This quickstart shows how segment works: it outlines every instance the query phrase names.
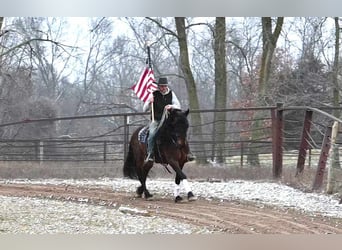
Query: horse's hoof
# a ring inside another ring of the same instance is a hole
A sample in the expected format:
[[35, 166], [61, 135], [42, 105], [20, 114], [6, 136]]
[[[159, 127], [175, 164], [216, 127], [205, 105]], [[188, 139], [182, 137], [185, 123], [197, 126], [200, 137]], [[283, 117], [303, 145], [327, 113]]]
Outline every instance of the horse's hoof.
[[147, 202], [148, 201], [150, 201], [154, 200], [154, 197], [153, 196], [148, 196], [150, 197], [146, 197]]
[[184, 202], [183, 198], [180, 196], [176, 196], [175, 199], [175, 203], [179, 203]]
[[153, 195], [149, 193], [148, 194], [144, 194], [145, 199], [148, 200], [153, 200]]
[[197, 199], [197, 197], [193, 196], [194, 197], [190, 197], [189, 196], [188, 201], [196, 201]]
[[190, 191], [188, 194], [188, 201], [196, 201], [197, 199], [196, 195], [195, 197], [194, 194]]

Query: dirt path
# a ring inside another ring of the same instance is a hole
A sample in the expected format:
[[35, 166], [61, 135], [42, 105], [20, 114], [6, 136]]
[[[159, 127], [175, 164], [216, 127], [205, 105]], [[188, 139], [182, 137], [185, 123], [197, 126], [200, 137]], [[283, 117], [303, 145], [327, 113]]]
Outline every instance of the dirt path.
[[118, 192], [114, 192], [109, 188], [90, 188], [61, 185], [35, 185], [13, 184], [0, 184], [0, 195], [35, 197], [83, 202], [111, 207], [118, 209], [121, 206], [135, 208], [149, 212], [143, 216], [148, 216], [152, 215], [161, 217], [170, 218], [191, 224], [204, 226], [219, 232], [246, 234], [328, 234], [342, 234], [342, 219], [325, 217], [318, 215], [313, 216], [297, 212], [291, 209], [282, 209], [253, 203], [224, 201], [213, 200], [211, 201], [200, 199], [194, 202], [175, 204], [171, 197], [157, 197], [152, 201], [134, 198], [132, 193]]

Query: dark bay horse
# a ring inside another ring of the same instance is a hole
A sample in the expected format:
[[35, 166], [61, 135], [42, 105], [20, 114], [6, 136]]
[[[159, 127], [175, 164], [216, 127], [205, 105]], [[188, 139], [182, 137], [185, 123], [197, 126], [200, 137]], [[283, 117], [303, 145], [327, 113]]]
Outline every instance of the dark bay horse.
[[[189, 110], [184, 111], [176, 109], [173, 109], [169, 111], [165, 110], [159, 126], [158, 132], [156, 133], [154, 150], [155, 162], [166, 165], [170, 165], [176, 174], [175, 181], [175, 188], [174, 192], [175, 198], [175, 202], [180, 202], [184, 199], [180, 195], [180, 184], [182, 184], [187, 194], [187, 198], [189, 201], [196, 200], [196, 198], [193, 194], [187, 181], [187, 177], [182, 170], [184, 165], [187, 161], [187, 155], [189, 152], [189, 147], [187, 141], [187, 132], [189, 125], [187, 118]], [[128, 154], [125, 160], [123, 171], [125, 177], [139, 180], [141, 184], [136, 191], [138, 197], [142, 197], [143, 193], [146, 199], [152, 198], [152, 196], [146, 187], [146, 181], [149, 171], [153, 166], [153, 162], [144, 162], [146, 156], [147, 144], [139, 140], [139, 133], [144, 127], [142, 126], [133, 133], [130, 141]]]

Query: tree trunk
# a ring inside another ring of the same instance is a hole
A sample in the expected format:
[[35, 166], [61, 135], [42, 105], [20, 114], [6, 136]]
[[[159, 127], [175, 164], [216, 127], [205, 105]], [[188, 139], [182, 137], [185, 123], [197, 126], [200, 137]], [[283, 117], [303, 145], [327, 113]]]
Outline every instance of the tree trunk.
[[2, 31], [2, 27], [4, 19], [4, 17], [0, 17], [0, 31]]
[[[2, 29], [4, 18], [5, 17], [0, 17], [0, 34], [2, 34]], [[3, 53], [3, 48], [1, 48], [0, 51], [0, 69], [2, 66], [2, 56], [1, 56]]]
[[[272, 32], [272, 17], [262, 17], [262, 29], [263, 43], [262, 58], [259, 77], [258, 88], [258, 97], [256, 101], [256, 106], [262, 106], [269, 105], [266, 90], [272, 88], [269, 85], [269, 80], [271, 69], [271, 63], [272, 59], [276, 46], [276, 44], [281, 32], [284, 19], [284, 17], [278, 17], [274, 31]], [[258, 139], [263, 137], [262, 124], [261, 119], [260, 121], [261, 114], [256, 111], [253, 116], [254, 121], [252, 125], [252, 140], [254, 141], [253, 145], [258, 145], [257, 143]], [[253, 166], [260, 166], [260, 163], [258, 155], [258, 147], [252, 147], [248, 156], [248, 162]]]
[[[215, 30], [214, 38], [215, 42], [214, 44], [215, 66], [215, 109], [226, 108], [227, 98], [227, 85], [226, 62], [226, 51], [225, 46], [226, 32], [226, 28], [225, 17], [216, 17]], [[213, 130], [215, 141], [223, 141], [223, 135], [225, 135], [226, 113], [224, 112], [214, 112], [214, 125]], [[220, 163], [224, 162], [224, 148], [225, 148], [223, 143], [215, 143], [213, 148], [214, 148], [216, 159], [216, 161]]]
[[[331, 194], [337, 192], [342, 194], [341, 185], [338, 185], [337, 176], [339, 171], [341, 171], [341, 167], [339, 161], [339, 147], [332, 142], [331, 157], [332, 158], [331, 163], [328, 174], [327, 193]], [[333, 106], [338, 107], [340, 102], [339, 93], [338, 73], [339, 75], [339, 51], [340, 33], [339, 18], [335, 16], [335, 48], [334, 61], [332, 73], [333, 93]], [[333, 112], [333, 116], [340, 118], [340, 110], [336, 109]], [[338, 123], [333, 125], [337, 127], [336, 130], [338, 130]]]
[[[196, 87], [195, 81], [190, 67], [186, 33], [185, 26], [185, 17], [175, 17], [175, 21], [180, 52], [180, 66], [184, 76], [189, 97], [189, 105], [192, 110], [199, 109], [199, 104]], [[190, 112], [191, 120], [193, 127], [193, 132], [194, 136], [201, 140], [202, 140], [202, 130], [201, 123], [202, 125], [201, 117], [200, 113], [194, 112]], [[199, 144], [198, 148], [197, 161], [200, 162], [206, 162], [205, 148], [203, 144]]]

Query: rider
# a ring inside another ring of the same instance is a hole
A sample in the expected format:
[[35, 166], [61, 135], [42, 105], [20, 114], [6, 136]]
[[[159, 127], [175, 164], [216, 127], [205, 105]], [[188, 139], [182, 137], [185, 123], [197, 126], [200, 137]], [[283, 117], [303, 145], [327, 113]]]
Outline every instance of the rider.
[[[157, 83], [158, 89], [151, 94], [148, 100], [144, 103], [143, 110], [145, 113], [153, 104], [153, 114], [152, 114], [154, 118], [150, 124], [149, 127], [148, 146], [147, 150], [148, 154], [145, 162], [149, 161], [154, 162], [154, 156], [153, 152], [155, 141], [155, 135], [157, 131], [157, 128], [161, 120], [164, 109], [168, 110], [173, 109], [181, 109], [180, 103], [176, 95], [168, 86], [168, 80], [164, 77], [160, 77]], [[195, 158], [190, 151], [187, 156], [187, 160], [192, 162]]]

